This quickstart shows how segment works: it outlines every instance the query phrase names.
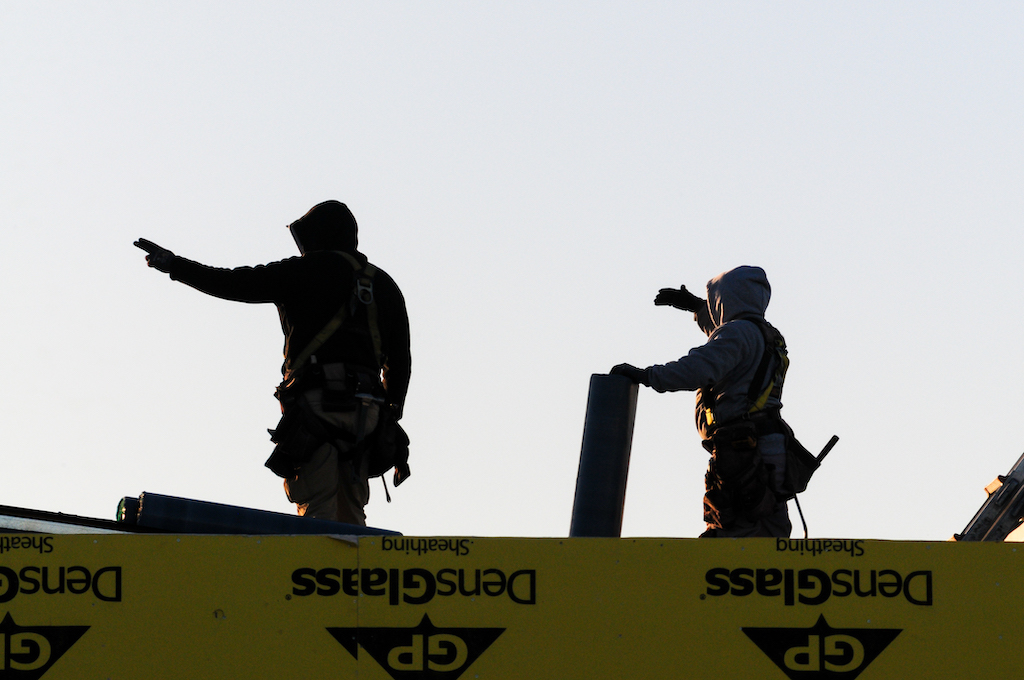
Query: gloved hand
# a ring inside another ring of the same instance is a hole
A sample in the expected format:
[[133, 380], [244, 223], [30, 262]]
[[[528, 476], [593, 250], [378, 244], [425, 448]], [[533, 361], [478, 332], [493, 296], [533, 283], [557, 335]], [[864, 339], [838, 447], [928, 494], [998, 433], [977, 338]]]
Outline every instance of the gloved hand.
[[660, 289], [654, 301], [655, 305], [662, 306], [671, 306], [678, 309], [686, 311], [694, 312], [699, 308], [706, 305], [706, 301], [689, 292], [684, 285], [678, 289], [666, 288]]
[[610, 375], [621, 375], [629, 378], [632, 382], [642, 384], [646, 386], [650, 386], [649, 373], [649, 369], [641, 369], [629, 364], [618, 364], [610, 370]]
[[149, 266], [165, 273], [169, 272], [170, 264], [175, 256], [172, 251], [165, 249], [146, 239], [141, 238], [134, 242], [135, 246], [147, 252], [146, 260]]

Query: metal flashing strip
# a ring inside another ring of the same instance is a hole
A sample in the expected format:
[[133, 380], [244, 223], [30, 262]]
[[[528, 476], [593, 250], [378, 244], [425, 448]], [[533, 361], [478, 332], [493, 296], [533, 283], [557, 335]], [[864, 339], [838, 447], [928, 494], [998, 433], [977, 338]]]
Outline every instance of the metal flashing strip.
[[141, 532], [153, 533], [153, 529], [139, 528], [119, 524], [114, 521], [46, 511], [0, 505], [0, 532], [5, 533], [22, 532], [56, 534], [117, 534]]
[[122, 530], [96, 527], [58, 521], [8, 516], [0, 516], [0, 532], [11, 533], [71, 534], [120, 534], [129, 533]]

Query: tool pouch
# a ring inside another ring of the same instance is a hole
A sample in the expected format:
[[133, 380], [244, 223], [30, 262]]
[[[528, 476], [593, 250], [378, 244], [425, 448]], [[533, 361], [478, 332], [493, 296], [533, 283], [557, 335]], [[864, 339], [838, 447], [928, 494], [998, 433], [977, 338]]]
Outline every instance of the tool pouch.
[[276, 445], [271, 455], [265, 463], [266, 467], [282, 478], [292, 478], [302, 464], [309, 461], [316, 449], [330, 439], [329, 435], [321, 421], [300, 401], [285, 411], [275, 429], [268, 430], [272, 440]]
[[388, 405], [381, 405], [377, 427], [369, 438], [367, 449], [368, 465], [368, 476], [373, 477], [381, 476], [394, 467], [396, 469], [393, 482], [397, 488], [410, 474], [408, 463], [410, 439], [398, 421], [394, 409]]
[[789, 500], [805, 490], [813, 473], [817, 470], [820, 464], [816, 457], [803, 446], [796, 438], [791, 428], [787, 424], [786, 443], [786, 465], [783, 488], [781, 490], [784, 499]]

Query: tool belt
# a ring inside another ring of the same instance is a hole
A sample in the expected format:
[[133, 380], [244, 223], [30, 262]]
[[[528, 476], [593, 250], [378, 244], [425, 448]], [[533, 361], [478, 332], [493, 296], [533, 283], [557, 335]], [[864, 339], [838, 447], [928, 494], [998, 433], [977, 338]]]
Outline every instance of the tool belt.
[[779, 500], [788, 501], [805, 490], [811, 477], [821, 463], [797, 439], [792, 429], [782, 418], [777, 409], [753, 414], [717, 426], [712, 432], [710, 438], [702, 442], [706, 450], [714, 455], [716, 451], [750, 451], [756, 449], [757, 438], [775, 434], [783, 434], [786, 438], [786, 465], [784, 473], [782, 488], [775, 490]]
[[338, 363], [320, 365], [314, 361], [304, 370], [278, 387], [274, 395], [281, 401], [282, 416], [276, 428], [268, 431], [276, 447], [264, 465], [280, 477], [292, 478], [300, 466], [309, 461], [317, 448], [328, 442], [344, 442], [350, 446], [345, 447], [348, 459], [362, 454], [362, 422], [357, 433], [352, 433], [324, 422], [301, 396], [306, 392], [318, 389], [322, 391], [321, 407], [325, 413], [348, 412], [363, 408], [370, 402], [383, 403], [385, 392], [376, 374], [370, 369]]
[[[409, 438], [398, 421], [395, 409], [385, 402], [385, 392], [375, 374], [369, 369], [337, 363], [320, 366], [314, 363], [298, 379], [282, 383], [275, 394], [281, 400], [283, 415], [276, 428], [268, 431], [276, 447], [264, 465], [282, 478], [294, 477], [301, 465], [309, 461], [316, 450], [325, 443], [345, 442], [345, 459], [366, 458], [368, 477], [381, 476], [390, 469], [395, 468], [393, 482], [396, 487], [409, 477]], [[321, 406], [325, 412], [338, 412], [365, 409], [370, 402], [379, 404], [379, 415], [376, 428], [364, 438], [362, 422], [355, 433], [340, 429], [324, 422], [300, 395], [314, 389], [322, 390]]]
[[312, 389], [323, 389], [323, 409], [327, 412], [336, 412], [349, 411], [356, 409], [362, 401], [368, 398], [375, 401], [385, 401], [386, 393], [379, 379], [379, 370], [340, 362], [325, 364], [316, 363], [314, 358], [312, 362], [288, 380], [282, 382], [275, 391], [275, 395], [281, 403], [283, 411], [287, 411], [298, 399], [301, 394]]
[[771, 410], [752, 414], [717, 425], [711, 431], [708, 438], [701, 443], [708, 452], [713, 452], [716, 447], [725, 447], [746, 450], [755, 448], [757, 439], [761, 437], [773, 434], [786, 434], [790, 431], [777, 410]]

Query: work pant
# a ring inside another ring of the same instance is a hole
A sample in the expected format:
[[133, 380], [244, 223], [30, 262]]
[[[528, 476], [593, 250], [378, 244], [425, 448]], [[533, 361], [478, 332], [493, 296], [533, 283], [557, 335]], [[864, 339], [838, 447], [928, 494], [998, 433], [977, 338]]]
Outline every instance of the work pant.
[[[316, 449], [310, 459], [299, 467], [295, 476], [284, 481], [284, 487], [288, 500], [296, 504], [298, 515], [336, 521], [365, 527], [365, 506], [369, 499], [369, 488], [367, 470], [367, 457], [361, 453], [351, 456], [356, 443], [337, 440], [325, 443]], [[350, 434], [354, 438], [358, 432], [360, 414], [364, 419], [364, 436], [368, 436], [377, 426], [379, 415], [379, 405], [372, 403], [350, 411], [328, 412], [323, 410], [323, 390], [318, 389], [305, 392], [300, 398], [306, 401], [313, 414], [327, 424]]]
[[786, 462], [786, 436], [782, 434], [770, 434], [757, 438], [757, 447], [744, 450], [719, 445], [713, 451], [706, 479], [706, 493], [704, 499], [704, 518], [708, 527], [701, 537], [789, 537], [792, 529], [786, 502], [778, 498], [777, 491], [782, 488]]

